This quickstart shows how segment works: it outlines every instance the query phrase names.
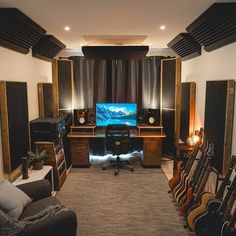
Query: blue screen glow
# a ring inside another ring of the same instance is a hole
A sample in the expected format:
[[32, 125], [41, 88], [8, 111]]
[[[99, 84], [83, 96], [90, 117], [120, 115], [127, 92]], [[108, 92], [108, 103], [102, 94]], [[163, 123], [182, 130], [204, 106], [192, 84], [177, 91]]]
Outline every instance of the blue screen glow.
[[137, 112], [137, 107], [136, 103], [97, 103], [96, 106], [96, 126], [106, 126], [110, 124], [126, 124], [129, 126], [136, 126], [137, 124], [137, 118], [136, 120]]

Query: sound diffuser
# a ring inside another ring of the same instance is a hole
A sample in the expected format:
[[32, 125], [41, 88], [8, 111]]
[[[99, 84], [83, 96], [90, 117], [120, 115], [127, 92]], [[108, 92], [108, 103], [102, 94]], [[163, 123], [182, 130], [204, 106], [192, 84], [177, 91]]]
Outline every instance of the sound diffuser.
[[186, 29], [193, 37], [196, 40], [203, 45], [206, 51], [211, 51], [236, 41], [236, 3], [215, 3], [209, 8], [192, 23]]
[[193, 39], [191, 35], [188, 33], [181, 33], [175, 37], [172, 41], [167, 44], [167, 46], [173, 50], [174, 52], [180, 56], [182, 60], [187, 60], [197, 56], [201, 55], [201, 45]]
[[32, 46], [34, 46], [45, 34], [47, 32], [36, 23], [16, 8], [0, 8], [0, 46], [2, 46], [24, 54], [27, 54], [30, 50]]
[[51, 35], [45, 35], [32, 49], [32, 56], [34, 57], [48, 61], [52, 61], [55, 56], [63, 49], [67, 46], [65, 45], [53, 36]]
[[82, 51], [86, 59], [143, 59], [147, 53], [150, 47], [146, 46], [82, 46]]

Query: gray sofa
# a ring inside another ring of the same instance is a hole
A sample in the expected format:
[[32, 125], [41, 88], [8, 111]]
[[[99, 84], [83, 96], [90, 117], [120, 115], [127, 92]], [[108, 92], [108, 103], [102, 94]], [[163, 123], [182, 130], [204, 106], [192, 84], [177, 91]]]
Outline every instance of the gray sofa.
[[[24, 230], [20, 235], [25, 236], [43, 236], [41, 235], [47, 236], [51, 235], [62, 236], [72, 236], [76, 235], [77, 227], [77, 220], [75, 212], [70, 210], [67, 210], [51, 216], [49, 218], [40, 221], [33, 224], [27, 225]], [[45, 208], [50, 205], [56, 205], [60, 203], [57, 198], [51, 196], [51, 188], [50, 184], [48, 180], [42, 180], [34, 182], [16, 186], [27, 194], [33, 201], [25, 207], [19, 219], [20, 221], [27, 217], [35, 215]]]

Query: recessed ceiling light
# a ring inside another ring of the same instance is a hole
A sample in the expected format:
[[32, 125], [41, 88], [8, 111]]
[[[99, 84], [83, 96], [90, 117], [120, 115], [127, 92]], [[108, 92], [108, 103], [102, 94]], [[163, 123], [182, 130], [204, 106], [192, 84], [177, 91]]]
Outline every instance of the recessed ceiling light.
[[161, 25], [160, 28], [161, 30], [165, 30], [166, 28], [166, 26], [165, 25]]
[[80, 46], [84, 46], [83, 42], [82, 44], [81, 42]]
[[70, 27], [69, 26], [65, 26], [64, 29], [66, 31], [70, 31]]

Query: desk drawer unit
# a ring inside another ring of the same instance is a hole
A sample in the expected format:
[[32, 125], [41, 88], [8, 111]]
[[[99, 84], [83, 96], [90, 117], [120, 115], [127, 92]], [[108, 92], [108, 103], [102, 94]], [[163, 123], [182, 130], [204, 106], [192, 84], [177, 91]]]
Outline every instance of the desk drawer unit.
[[143, 167], [151, 167], [149, 168], [156, 167], [160, 167], [161, 165], [161, 142], [162, 142], [161, 138], [144, 138], [143, 141], [143, 164], [142, 162]]
[[90, 166], [89, 155], [89, 139], [84, 138], [80, 138], [78, 139], [72, 139], [71, 142], [71, 148], [72, 166], [75, 167], [88, 167]]

